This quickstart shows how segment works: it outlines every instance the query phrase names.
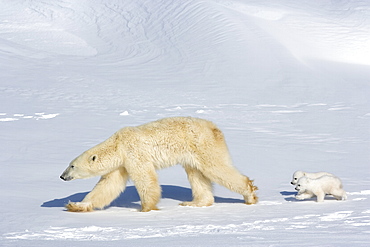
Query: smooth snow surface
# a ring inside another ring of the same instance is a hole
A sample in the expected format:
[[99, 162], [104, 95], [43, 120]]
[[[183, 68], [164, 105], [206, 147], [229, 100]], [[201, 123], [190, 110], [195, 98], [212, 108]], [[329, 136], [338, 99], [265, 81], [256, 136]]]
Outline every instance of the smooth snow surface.
[[[175, 0], [94, 0], [90, 1], [54, 0], [42, 1], [0, 0], [0, 159], [1, 163], [0, 184], [0, 246], [271, 246], [370, 246], [370, 230], [370, 1], [361, 0], [325, 1], [255, 0]], [[63, 206], [69, 201], [80, 201], [93, 187], [99, 178], [64, 182], [58, 178], [70, 161], [85, 150], [103, 141], [121, 127], [137, 125], [169, 116], [191, 116], [205, 118], [214, 122], [224, 131], [236, 168], [256, 181], [260, 201], [257, 205], [244, 205], [241, 196], [215, 184], [216, 203], [212, 207], [198, 208], [177, 206], [180, 202], [191, 198], [190, 187], [183, 169], [179, 166], [158, 172], [163, 192], [159, 212], [139, 213], [140, 202], [133, 184], [129, 183], [125, 192], [106, 209], [89, 213], [68, 213]], [[296, 193], [290, 183], [292, 173], [297, 170], [330, 172], [340, 177], [348, 194], [348, 201], [336, 201], [329, 195], [322, 204], [313, 199], [298, 202], [294, 197]]]

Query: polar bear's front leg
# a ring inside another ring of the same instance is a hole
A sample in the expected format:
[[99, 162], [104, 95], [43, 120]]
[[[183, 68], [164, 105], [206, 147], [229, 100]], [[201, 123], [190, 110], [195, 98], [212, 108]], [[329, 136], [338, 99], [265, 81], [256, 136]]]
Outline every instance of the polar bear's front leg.
[[197, 207], [208, 206], [212, 205], [214, 202], [214, 197], [212, 191], [212, 182], [202, 174], [199, 170], [189, 167], [185, 167], [186, 172], [188, 176], [189, 181], [191, 185], [193, 200], [188, 202], [183, 202], [179, 204], [182, 206], [193, 206]]
[[121, 192], [125, 189], [127, 180], [128, 178], [128, 174], [125, 168], [121, 167], [121, 168], [101, 177], [101, 178], [94, 188], [90, 193], [86, 195], [82, 202], [69, 202], [66, 206], [67, 210], [73, 212], [87, 212], [92, 211], [97, 208], [101, 209], [110, 204], [113, 200], [119, 196]]
[[298, 200], [301, 200], [308, 199], [314, 196], [314, 194], [310, 192], [306, 191], [305, 192], [299, 193], [297, 194], [295, 198]]
[[90, 212], [94, 210], [93, 205], [91, 203], [77, 202], [70, 202], [64, 207], [66, 207], [68, 211], [73, 212]]

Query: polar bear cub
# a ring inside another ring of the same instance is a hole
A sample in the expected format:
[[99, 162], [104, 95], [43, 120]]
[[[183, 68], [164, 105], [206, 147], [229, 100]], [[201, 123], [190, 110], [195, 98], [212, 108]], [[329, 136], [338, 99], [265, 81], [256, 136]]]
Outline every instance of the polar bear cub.
[[301, 200], [312, 197], [313, 196], [317, 196], [317, 202], [323, 202], [326, 194], [332, 195], [338, 200], [346, 200], [347, 198], [346, 192], [343, 189], [342, 182], [338, 177], [334, 176], [325, 175], [315, 179], [313, 179], [305, 176], [300, 178], [297, 183], [295, 188], [298, 192], [296, 199]]
[[291, 183], [292, 185], [296, 185], [298, 180], [302, 177], [306, 176], [307, 177], [313, 179], [315, 179], [325, 175], [332, 176], [336, 176], [332, 174], [327, 172], [320, 172], [312, 173], [301, 171], [296, 171], [293, 175], [293, 177]]

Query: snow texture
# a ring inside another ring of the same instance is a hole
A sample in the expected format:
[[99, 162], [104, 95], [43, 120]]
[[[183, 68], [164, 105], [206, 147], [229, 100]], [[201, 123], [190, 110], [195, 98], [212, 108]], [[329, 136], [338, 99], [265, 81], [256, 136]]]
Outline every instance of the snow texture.
[[[98, 0], [88, 1], [56, 0], [42, 1], [0, 0], [0, 151], [1, 155], [0, 192], [0, 246], [273, 246], [368, 246], [370, 241], [370, 169], [370, 155], [370, 2], [363, 0], [326, 1], [316, 0], [291, 1], [223, 0], [151, 0]], [[124, 126], [133, 126], [169, 116], [191, 116], [205, 118], [214, 122], [224, 131], [235, 166], [244, 174], [254, 179], [259, 191], [260, 203], [250, 206], [244, 205], [241, 197], [218, 185], [214, 187], [215, 205], [203, 208], [181, 207], [180, 202], [191, 198], [190, 186], [180, 165], [158, 172], [163, 193], [159, 212], [139, 213], [140, 202], [133, 184], [129, 183], [125, 192], [106, 209], [89, 213], [68, 213], [63, 206], [70, 201], [80, 201], [93, 187], [99, 178], [64, 182], [58, 178], [70, 161], [85, 150], [99, 143]], [[319, 205], [314, 198], [297, 202], [290, 179], [296, 169], [310, 172], [327, 171], [340, 177], [348, 194], [348, 201], [338, 201], [329, 196]]]

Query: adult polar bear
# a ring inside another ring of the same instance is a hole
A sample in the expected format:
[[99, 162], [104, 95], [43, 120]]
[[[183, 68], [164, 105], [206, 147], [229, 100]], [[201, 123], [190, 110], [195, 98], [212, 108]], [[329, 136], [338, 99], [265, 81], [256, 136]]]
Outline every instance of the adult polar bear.
[[91, 192], [80, 202], [70, 202], [65, 206], [69, 211], [78, 212], [92, 211], [97, 208], [103, 208], [111, 203], [125, 189], [128, 178], [132, 178], [141, 200], [142, 211], [158, 210], [156, 206], [161, 196], [161, 190], [155, 170], [180, 164], [185, 168], [192, 190], [193, 200], [179, 204], [185, 206], [195, 206], [199, 207], [212, 205], [214, 201], [212, 190], [212, 182], [215, 182], [227, 188], [244, 196], [245, 204], [255, 204], [259, 200], [254, 192], [258, 189], [249, 178], [239, 173], [233, 166], [223, 134], [212, 122], [202, 119], [187, 117], [174, 117], [159, 120], [135, 127], [127, 127], [123, 128], [101, 143], [83, 153], [71, 162], [60, 178], [66, 181], [97, 176], [102, 177]]

